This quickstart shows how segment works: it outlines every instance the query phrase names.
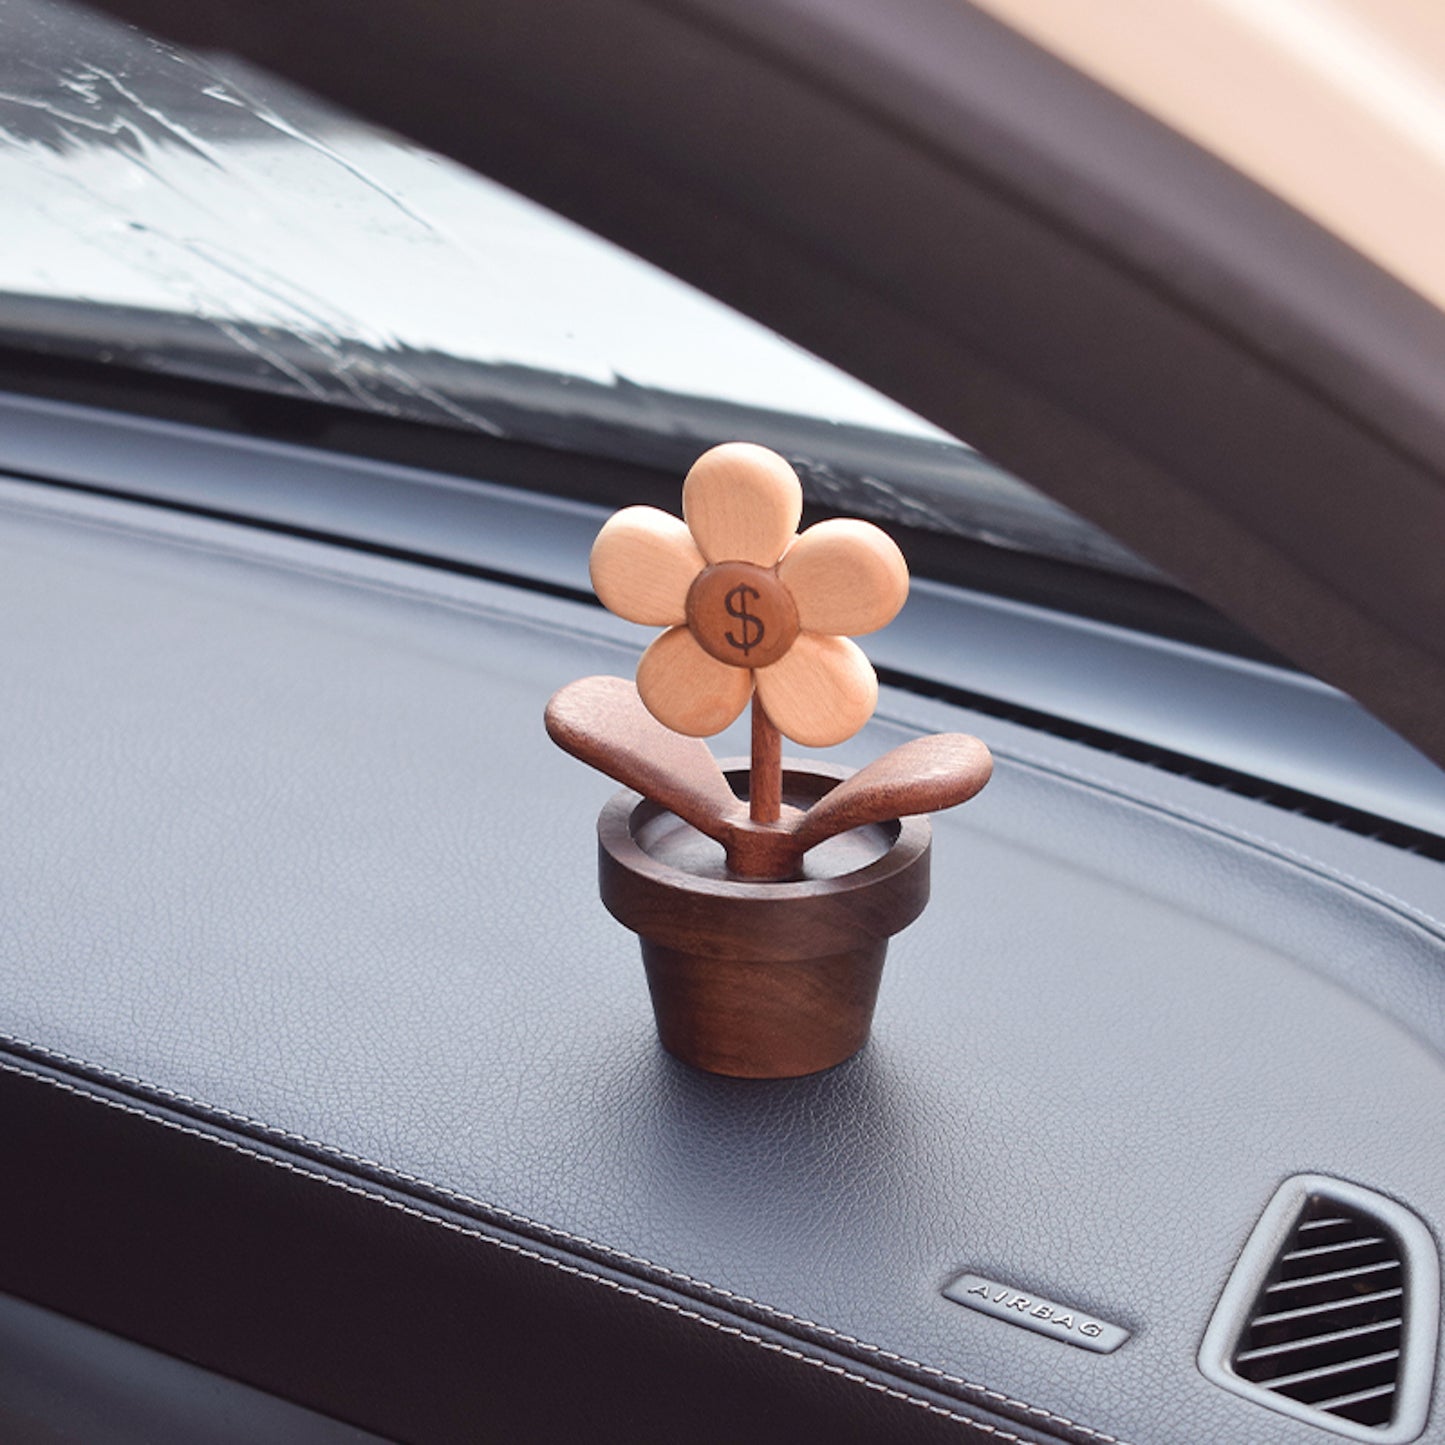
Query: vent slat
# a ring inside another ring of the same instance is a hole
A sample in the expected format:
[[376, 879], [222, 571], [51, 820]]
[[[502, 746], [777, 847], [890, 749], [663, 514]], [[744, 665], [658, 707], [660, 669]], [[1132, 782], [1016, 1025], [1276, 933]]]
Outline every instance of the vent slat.
[[1316, 1403], [1315, 1408], [1328, 1412], [1340, 1412], [1349, 1407], [1372, 1401], [1379, 1401], [1394, 1394], [1395, 1384], [1391, 1383], [1337, 1397]]
[[1301, 1319], [1346, 1306], [1361, 1306], [1401, 1298], [1404, 1294], [1401, 1286], [1344, 1300], [1334, 1300], [1299, 1308], [1256, 1317], [1251, 1322], [1252, 1329], [1264, 1325]]
[[1296, 1246], [1302, 1248], [1334, 1243], [1343, 1243], [1361, 1238], [1362, 1233], [1378, 1233], [1378, 1230], [1368, 1230], [1357, 1220], [1353, 1220], [1337, 1214], [1326, 1214], [1315, 1220], [1306, 1221], [1301, 1224], [1298, 1236], [1294, 1242]]
[[1401, 1264], [1395, 1258], [1349, 1268], [1287, 1280], [1282, 1280], [1266, 1286], [1266, 1293], [1273, 1294], [1320, 1286], [1326, 1284], [1353, 1279], [1362, 1279], [1370, 1275], [1386, 1272], [1398, 1272]]
[[1288, 1252], [1282, 1256], [1282, 1262], [1287, 1264], [1306, 1259], [1312, 1259], [1387, 1244], [1386, 1240], [1378, 1236], [1367, 1237], [1303, 1248]]
[[1402, 1320], [1398, 1315], [1384, 1320], [1346, 1329], [1333, 1331], [1239, 1352], [1235, 1358], [1237, 1364], [1251, 1363], [1260, 1359], [1278, 1358], [1283, 1355], [1310, 1349], [1321, 1349], [1400, 1329]]
[[1356, 1359], [1347, 1359], [1339, 1362], [1258, 1381], [1265, 1388], [1282, 1390], [1286, 1387], [1329, 1379], [1348, 1372], [1375, 1367], [1380, 1364], [1397, 1361], [1401, 1352], [1397, 1348]]

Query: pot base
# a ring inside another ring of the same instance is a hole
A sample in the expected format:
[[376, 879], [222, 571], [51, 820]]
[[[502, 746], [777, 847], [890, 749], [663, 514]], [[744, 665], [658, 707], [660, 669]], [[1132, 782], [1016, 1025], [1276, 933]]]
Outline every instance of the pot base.
[[758, 1079], [799, 1077], [829, 1069], [855, 1055], [867, 1041], [887, 949], [886, 939], [846, 953], [817, 958], [776, 962], [703, 957], [643, 940], [641, 947], [660, 1040], [667, 1052], [690, 1065], [715, 1074]]
[[[889, 938], [916, 918], [928, 901], [931, 829], [925, 818], [869, 826], [879, 833], [857, 845], [861, 866], [800, 880], [768, 882], [720, 876], [715, 862], [692, 872], [674, 863], [688, 852], [660, 844], [683, 825], [659, 805], [625, 790], [610, 801], [599, 818], [599, 879], [603, 903], [616, 918], [639, 936], [661, 1043], [674, 1056], [698, 1069], [734, 1077], [764, 1079], [796, 1078], [834, 1067], [858, 1052], [867, 1041]], [[784, 765], [785, 800], [805, 808], [849, 774], [844, 769]], [[747, 775], [729, 777], [740, 795]]]

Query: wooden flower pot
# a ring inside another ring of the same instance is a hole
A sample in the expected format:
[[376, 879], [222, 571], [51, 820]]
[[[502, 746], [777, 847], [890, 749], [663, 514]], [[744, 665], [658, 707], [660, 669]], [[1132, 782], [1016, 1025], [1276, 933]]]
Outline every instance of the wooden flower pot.
[[[639, 936], [661, 1044], [678, 1059], [712, 1073], [759, 1079], [797, 1077], [833, 1067], [855, 1054], [867, 1040], [889, 938], [919, 916], [928, 900], [931, 829], [924, 817], [858, 827], [820, 845], [809, 854], [803, 879], [784, 882], [741, 881], [728, 876], [720, 847], [659, 805], [625, 789], [610, 800], [599, 817], [599, 876], [602, 901], [615, 918]], [[804, 809], [849, 775], [849, 771], [816, 764], [784, 764], [783, 802]], [[733, 767], [727, 777], [740, 796], [746, 796], [747, 770]]]

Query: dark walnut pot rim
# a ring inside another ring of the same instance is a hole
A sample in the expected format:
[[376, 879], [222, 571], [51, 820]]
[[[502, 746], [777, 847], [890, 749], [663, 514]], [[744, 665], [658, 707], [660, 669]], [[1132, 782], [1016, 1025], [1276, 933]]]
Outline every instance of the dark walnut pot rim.
[[[764, 963], [820, 958], [844, 953], [888, 939], [919, 917], [929, 898], [931, 830], [927, 817], [906, 818], [881, 826], [892, 839], [885, 854], [855, 870], [836, 877], [775, 882], [702, 877], [651, 857], [637, 841], [636, 832], [668, 810], [630, 790], [612, 796], [598, 817], [599, 877], [602, 902], [619, 922], [655, 945], [719, 959]], [[854, 771], [828, 764], [784, 762], [784, 798], [799, 802], [814, 802]], [[746, 768], [723, 765], [731, 780], [746, 775]]]

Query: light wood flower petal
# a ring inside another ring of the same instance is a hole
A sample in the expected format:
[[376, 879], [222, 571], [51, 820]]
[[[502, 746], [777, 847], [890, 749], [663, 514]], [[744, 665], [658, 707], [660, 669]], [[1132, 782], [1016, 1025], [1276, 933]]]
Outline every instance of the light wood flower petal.
[[592, 547], [589, 565], [593, 588], [606, 608], [629, 621], [652, 626], [671, 626], [684, 622], [686, 598], [692, 582], [707, 564], [683, 521], [659, 509], [645, 506], [630, 506], [615, 513], [602, 527]]
[[804, 631], [852, 636], [873, 632], [891, 622], [908, 598], [909, 574], [902, 552], [890, 537], [874, 524], [854, 519], [834, 519], [815, 524], [800, 535], [778, 567], [778, 575], [792, 595]]
[[803, 746], [824, 747], [843, 742], [857, 732], [872, 715], [879, 695], [876, 674], [862, 650], [847, 638], [802, 633], [784, 658], [755, 674], [758, 697], [772, 722], [786, 737]]
[[704, 651], [684, 625], [661, 634], [646, 650], [637, 667], [637, 689], [646, 707], [659, 722], [679, 733], [695, 737], [711, 736], [723, 730], [739, 716], [751, 697], [753, 672], [720, 662]]
[[778, 453], [752, 443], [728, 443], [710, 449], [691, 467], [683, 487], [683, 514], [698, 546], [708, 562], [745, 561], [767, 568], [776, 564], [792, 539], [801, 516], [803, 490], [793, 469]]

